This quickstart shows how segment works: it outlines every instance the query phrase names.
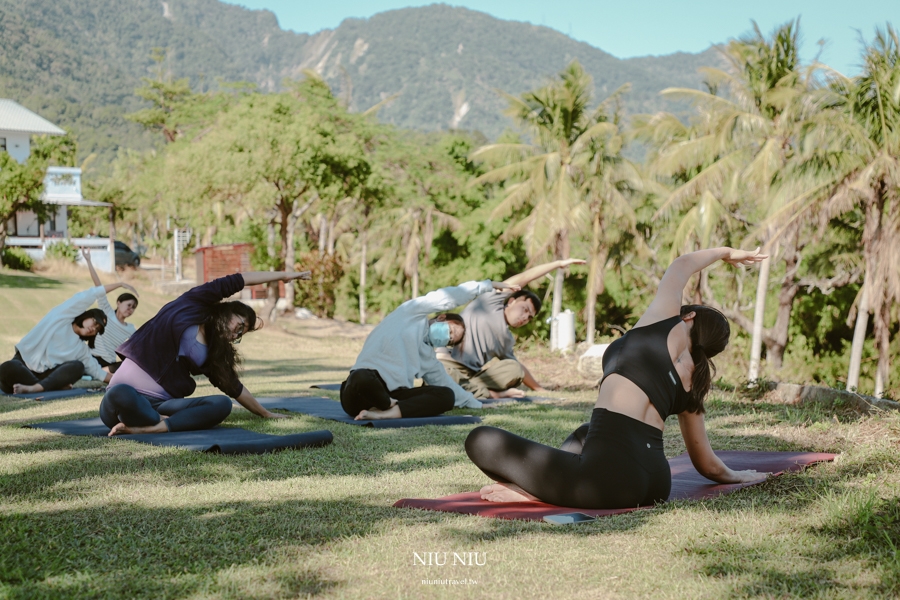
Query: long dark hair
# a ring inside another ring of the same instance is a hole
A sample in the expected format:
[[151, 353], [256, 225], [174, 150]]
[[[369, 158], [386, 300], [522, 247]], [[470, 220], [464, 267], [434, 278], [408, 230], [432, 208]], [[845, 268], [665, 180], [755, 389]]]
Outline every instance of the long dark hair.
[[208, 378], [214, 384], [227, 382], [236, 376], [242, 360], [234, 344], [228, 341], [228, 328], [229, 322], [233, 316], [237, 315], [244, 318], [247, 324], [245, 333], [261, 329], [264, 323], [249, 306], [239, 301], [221, 302], [214, 306], [204, 324], [208, 353], [206, 362]]
[[703, 402], [710, 389], [712, 378], [717, 369], [711, 359], [723, 351], [729, 342], [730, 334], [730, 326], [726, 317], [719, 311], [710, 307], [701, 305], [686, 305], [681, 307], [680, 313], [682, 317], [691, 312], [696, 312], [690, 334], [691, 342], [691, 355], [694, 365], [694, 369], [691, 380], [692, 388], [690, 393], [691, 399], [687, 407], [688, 411], [694, 413], [705, 413]]
[[508, 305], [510, 301], [523, 297], [530, 300], [537, 315], [541, 310], [542, 306], [542, 300], [532, 291], [526, 289], [522, 289], [513, 293], [507, 297], [504, 303], [504, 306]]
[[92, 308], [82, 313], [73, 319], [72, 324], [83, 328], [83, 322], [89, 318], [94, 318], [98, 326], [97, 334], [93, 336], [79, 336], [82, 340], [86, 341], [91, 350], [95, 348], [95, 341], [96, 335], [102, 335], [105, 331], [105, 327], [107, 323], [107, 316], [100, 308]]

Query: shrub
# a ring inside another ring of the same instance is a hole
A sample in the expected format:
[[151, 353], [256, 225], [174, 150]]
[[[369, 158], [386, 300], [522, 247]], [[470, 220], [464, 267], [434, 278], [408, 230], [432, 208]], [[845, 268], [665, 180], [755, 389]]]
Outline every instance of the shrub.
[[45, 252], [45, 258], [50, 259], [55, 259], [73, 263], [77, 262], [79, 251], [74, 245], [67, 241], [60, 241], [47, 244]]
[[33, 267], [34, 261], [23, 249], [16, 247], [5, 247], [2, 253], [2, 262], [5, 267], [17, 270], [30, 271]]
[[339, 258], [333, 255], [321, 254], [317, 251], [302, 253], [298, 256], [295, 266], [297, 270], [311, 270], [311, 281], [295, 283], [295, 305], [307, 308], [319, 317], [333, 318], [335, 310], [335, 290], [343, 274], [343, 267]]

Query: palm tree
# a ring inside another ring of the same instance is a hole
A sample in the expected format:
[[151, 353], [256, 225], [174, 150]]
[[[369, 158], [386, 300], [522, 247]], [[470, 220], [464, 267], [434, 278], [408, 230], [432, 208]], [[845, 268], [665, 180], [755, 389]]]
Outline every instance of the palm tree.
[[623, 157], [622, 152], [626, 138], [620, 128], [620, 113], [618, 101], [621, 95], [617, 94], [605, 100], [600, 106], [612, 112], [611, 117], [598, 113], [598, 121], [609, 121], [617, 127], [604, 136], [599, 136], [593, 140], [591, 151], [593, 157], [588, 167], [584, 188], [584, 193], [590, 208], [590, 254], [585, 312], [586, 322], [586, 343], [594, 343], [596, 324], [596, 297], [604, 292], [606, 267], [610, 254], [610, 249], [627, 237], [640, 244], [643, 239], [637, 232], [637, 215], [631, 201], [638, 191], [657, 190], [651, 180], [646, 179], [636, 165]]
[[[527, 215], [512, 226], [505, 237], [519, 236], [524, 239], [529, 260], [534, 261], [549, 251], [558, 260], [569, 258], [571, 234], [581, 229], [589, 219], [590, 208], [584, 200], [583, 192], [593, 158], [594, 142], [598, 137], [616, 135], [618, 126], [607, 121], [603, 105], [590, 112], [592, 79], [575, 60], [559, 74], [559, 79], [519, 97], [504, 94], [510, 104], [507, 114], [514, 118], [530, 137], [531, 143], [494, 144], [481, 147], [471, 157], [499, 166], [474, 179], [472, 184], [505, 183], [505, 195], [493, 212], [493, 217], [507, 217], [525, 209]], [[551, 327], [551, 347], [556, 337], [556, 318], [561, 309], [563, 272], [558, 269], [554, 284]]]
[[[798, 22], [791, 22], [779, 27], [768, 40], [754, 23], [753, 34], [729, 43], [722, 53], [728, 64], [726, 69], [706, 69], [708, 91], [672, 88], [663, 91], [664, 95], [690, 98], [700, 109], [699, 118], [690, 126], [682, 124], [672, 115], [663, 114], [638, 122], [638, 133], [659, 148], [651, 164], [657, 173], [680, 182], [659, 209], [656, 215], [665, 217], [693, 204], [681, 220], [673, 244], [673, 254], [691, 239], [706, 248], [721, 228], [729, 229], [737, 223], [752, 227], [752, 221], [771, 213], [777, 208], [775, 188], [778, 178], [794, 151], [793, 141], [802, 118], [814, 106], [806, 102], [811, 74], [802, 75], [799, 67]], [[760, 270], [752, 323], [738, 308], [719, 307], [752, 335], [748, 380], [758, 380], [762, 343], [766, 344], [770, 361], [775, 369], [780, 368], [788, 334], [791, 306], [799, 288], [793, 280], [799, 255], [793, 244], [795, 237], [788, 236], [784, 256], [786, 276], [782, 280], [776, 324], [768, 332], [762, 327], [771, 260], [764, 261]], [[763, 243], [772, 246], [777, 240], [775, 227], [756, 232]], [[707, 283], [701, 278], [699, 290]], [[705, 301], [716, 304], [710, 295]]]
[[879, 356], [875, 382], [875, 396], [882, 395], [887, 385], [890, 354], [891, 301], [896, 299], [900, 282], [895, 263], [889, 261], [894, 256], [900, 207], [900, 83], [900, 40], [895, 30], [888, 24], [885, 30], [877, 29], [873, 42], [865, 47], [863, 73], [852, 79], [832, 71], [830, 85], [820, 92], [822, 103], [830, 105], [834, 110], [823, 111], [805, 125], [801, 153], [796, 162], [790, 201], [771, 220], [785, 229], [812, 212], [827, 217], [857, 210], [864, 221], [861, 241], [865, 275], [857, 306], [857, 314], [846, 387], [852, 391], [859, 387], [860, 364], [869, 311], [874, 314], [875, 346]]

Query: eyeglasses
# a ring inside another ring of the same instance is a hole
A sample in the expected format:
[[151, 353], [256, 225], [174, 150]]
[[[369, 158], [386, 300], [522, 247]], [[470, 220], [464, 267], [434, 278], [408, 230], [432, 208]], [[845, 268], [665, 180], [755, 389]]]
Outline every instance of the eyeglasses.
[[234, 332], [235, 336], [236, 336], [232, 343], [239, 344], [243, 335], [246, 331], [247, 324], [242, 318], [239, 326]]

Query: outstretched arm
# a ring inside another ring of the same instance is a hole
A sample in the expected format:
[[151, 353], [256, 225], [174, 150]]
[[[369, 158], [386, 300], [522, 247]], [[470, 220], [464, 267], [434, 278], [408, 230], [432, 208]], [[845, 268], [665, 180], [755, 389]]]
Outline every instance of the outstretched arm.
[[288, 416], [271, 412], [261, 406], [249, 390], [243, 385], [240, 395], [236, 399], [242, 406], [251, 412], [263, 418], [288, 418]]
[[267, 283], [275, 281], [282, 281], [286, 282], [299, 279], [308, 280], [312, 277], [310, 271], [295, 272], [291, 271], [254, 271], [252, 272], [245, 272], [241, 273], [243, 278], [245, 287]]
[[517, 285], [520, 287], [524, 287], [532, 281], [545, 275], [556, 269], [566, 267], [573, 264], [585, 264], [586, 261], [581, 259], [568, 259], [564, 260], [560, 260], [535, 266], [521, 273], [508, 278], [503, 282], [509, 285]]
[[714, 453], [708, 439], [703, 414], [683, 412], [678, 414], [679, 423], [685, 444], [693, 465], [701, 475], [719, 483], [738, 483], [758, 481], [766, 478], [770, 473], [752, 470], [734, 471], [725, 465]]
[[533, 376], [529, 370], [525, 365], [520, 362], [519, 364], [521, 365], [524, 372], [523, 382], [526, 386], [535, 391], [539, 392], [543, 392], [547, 391]]
[[82, 254], [89, 269], [93, 282], [95, 286], [103, 286], [107, 294], [118, 288], [125, 288], [134, 294], [139, 297], [139, 294], [133, 286], [123, 282], [119, 282], [103, 285], [92, 263], [90, 256], [90, 250], [86, 248], [82, 248]]
[[734, 266], [743, 265], [749, 265], [760, 262], [769, 256], [760, 254], [759, 248], [753, 251], [738, 250], [727, 247], [702, 250], [683, 255], [675, 259], [666, 271], [660, 283], [656, 296], [635, 327], [638, 327], [678, 315], [681, 307], [683, 292], [691, 276], [718, 261], [722, 260]]

